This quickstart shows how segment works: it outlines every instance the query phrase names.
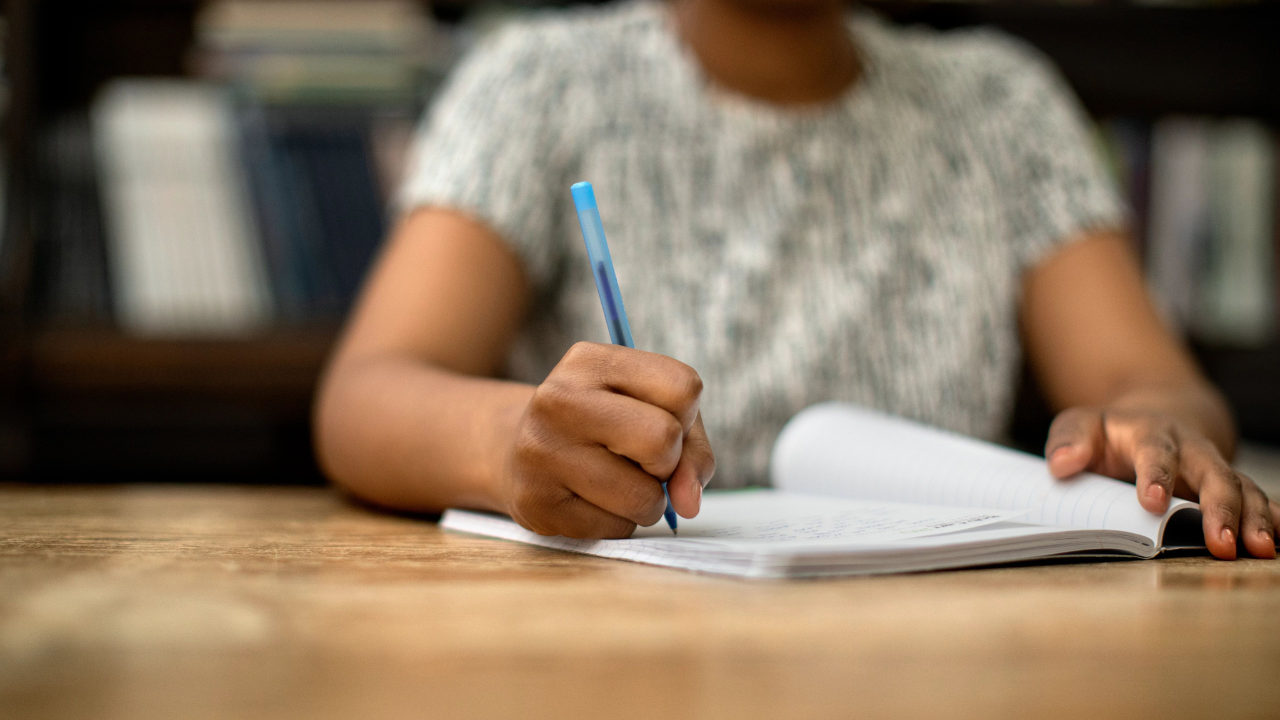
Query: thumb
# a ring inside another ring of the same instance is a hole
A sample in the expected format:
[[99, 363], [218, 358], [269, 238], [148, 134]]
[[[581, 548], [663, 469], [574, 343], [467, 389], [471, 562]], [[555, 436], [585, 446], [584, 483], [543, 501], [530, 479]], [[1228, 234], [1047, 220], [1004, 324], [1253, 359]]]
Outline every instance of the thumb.
[[1050, 428], [1046, 445], [1046, 457], [1050, 471], [1055, 477], [1065, 478], [1088, 469], [1101, 452], [1105, 443], [1102, 411], [1090, 408], [1071, 408], [1058, 414]]
[[681, 457], [675, 470], [668, 481], [668, 492], [674, 510], [681, 516], [687, 518], [695, 517], [699, 513], [702, 496], [702, 490], [713, 475], [715, 470], [714, 455], [706, 435], [700, 412], [684, 439]]

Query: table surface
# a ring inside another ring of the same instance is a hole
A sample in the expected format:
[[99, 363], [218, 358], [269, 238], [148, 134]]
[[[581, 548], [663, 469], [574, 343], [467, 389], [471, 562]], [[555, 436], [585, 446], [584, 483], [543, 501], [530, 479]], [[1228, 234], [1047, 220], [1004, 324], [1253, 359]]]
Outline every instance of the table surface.
[[1028, 566], [818, 581], [749, 581], [712, 577], [441, 532], [428, 520], [377, 513], [326, 489], [196, 486], [30, 487], [0, 487], [0, 717], [119, 718], [647, 717], [772, 718], [833, 717], [1280, 717], [1280, 562], [1199, 558]]

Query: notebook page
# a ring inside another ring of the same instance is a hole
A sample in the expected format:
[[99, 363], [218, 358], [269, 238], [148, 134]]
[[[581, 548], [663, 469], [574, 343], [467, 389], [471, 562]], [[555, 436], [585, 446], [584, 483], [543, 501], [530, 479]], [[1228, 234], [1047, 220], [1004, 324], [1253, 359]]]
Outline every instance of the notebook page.
[[[770, 490], [707, 492], [698, 517], [681, 520], [679, 535], [675, 537], [663, 523], [637, 530], [631, 538], [615, 540], [586, 540], [538, 535], [501, 516], [449, 509], [440, 522], [443, 528], [604, 557], [705, 571], [735, 573], [733, 566], [751, 558], [784, 557], [807, 554], [817, 557], [888, 549], [909, 550], [912, 543], [927, 541], [934, 547], [959, 531], [977, 530], [1019, 516], [1014, 512], [996, 512], [788, 494]], [[958, 543], [972, 542], [972, 536], [962, 534]]]
[[828, 403], [807, 408], [790, 421], [774, 446], [770, 472], [775, 488], [795, 492], [884, 501], [1026, 512], [1020, 522], [1125, 531], [1143, 535], [1158, 544], [1165, 522], [1176, 510], [1197, 506], [1184, 500], [1175, 500], [1163, 517], [1146, 512], [1139, 504], [1133, 485], [1087, 472], [1065, 481], [1053, 478], [1042, 458], [846, 404]]
[[942, 507], [782, 493], [765, 489], [728, 492], [707, 492], [698, 517], [681, 520], [677, 537], [662, 522], [637, 529], [631, 539], [661, 538], [681, 542], [700, 540], [727, 540], [768, 543], [809, 542], [897, 542], [983, 526], [1020, 516], [1019, 512], [974, 510], [970, 508]]

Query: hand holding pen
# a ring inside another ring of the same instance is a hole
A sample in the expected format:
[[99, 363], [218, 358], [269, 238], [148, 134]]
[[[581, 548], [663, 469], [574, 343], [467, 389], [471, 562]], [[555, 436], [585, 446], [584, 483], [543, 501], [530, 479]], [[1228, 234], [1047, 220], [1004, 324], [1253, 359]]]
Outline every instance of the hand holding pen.
[[[715, 460], [698, 412], [702, 381], [691, 367], [674, 359], [626, 346], [581, 342], [571, 348], [534, 393], [522, 417], [505, 475], [509, 514], [523, 526], [540, 534], [587, 538], [629, 537], [637, 525], [649, 526], [663, 519], [668, 509], [668, 490], [671, 510], [686, 518], [695, 516], [700, 508], [702, 489], [714, 472]], [[622, 322], [609, 321], [612, 336], [630, 339], [615, 278], [605, 269]], [[602, 303], [608, 296], [601, 285]]]

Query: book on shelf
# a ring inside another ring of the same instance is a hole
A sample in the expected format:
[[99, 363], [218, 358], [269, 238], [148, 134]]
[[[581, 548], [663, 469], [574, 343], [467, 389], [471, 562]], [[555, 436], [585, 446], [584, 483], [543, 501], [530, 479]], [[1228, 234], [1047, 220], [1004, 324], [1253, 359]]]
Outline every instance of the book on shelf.
[[1187, 329], [1196, 315], [1199, 278], [1210, 237], [1210, 214], [1205, 179], [1207, 175], [1209, 125], [1207, 119], [1171, 118], [1157, 123], [1152, 132], [1152, 168], [1149, 229], [1149, 237], [1146, 244], [1148, 281], [1168, 320], [1178, 328]]
[[1103, 132], [1135, 216], [1134, 227], [1146, 235], [1139, 244], [1145, 255], [1148, 283], [1168, 322], [1181, 331], [1218, 346], [1259, 347], [1275, 337], [1277, 308], [1280, 304], [1277, 257], [1276, 148], [1273, 133], [1259, 121], [1248, 119], [1217, 119], [1172, 116], [1155, 121], [1145, 133], [1137, 120], [1114, 120], [1105, 124]]
[[274, 311], [257, 233], [236, 152], [236, 137], [230, 96], [221, 88], [185, 80], [115, 80], [98, 95], [91, 111], [93, 138], [98, 162], [116, 321], [129, 332], [149, 336], [191, 336], [232, 335], [256, 332], [271, 323]]
[[108, 281], [97, 175], [88, 114], [75, 112], [56, 118], [40, 133], [36, 153], [38, 193], [34, 220], [36, 241], [35, 250], [36, 305], [41, 316], [63, 325], [102, 325], [111, 319], [111, 294]]
[[1271, 336], [1275, 320], [1273, 201], [1274, 161], [1275, 150], [1269, 131], [1257, 121], [1233, 120], [1218, 123], [1211, 136], [1208, 181], [1212, 232], [1205, 272], [1203, 300], [1197, 324], [1203, 337], [1211, 341], [1247, 346], [1264, 344]]
[[252, 106], [241, 108], [239, 120], [244, 161], [250, 182], [278, 303], [286, 319], [339, 318], [354, 299], [363, 275], [384, 233], [383, 205], [372, 157], [369, 120], [359, 114], [330, 110]]
[[[195, 54], [204, 80], [119, 80], [109, 85], [94, 102], [92, 124], [115, 321], [129, 332], [165, 336], [224, 336], [255, 332], [274, 323], [334, 322], [348, 309], [385, 230], [385, 206], [400, 173], [430, 68], [451, 62], [449, 35], [435, 28], [419, 3], [403, 0], [372, 0], [356, 3], [333, 0], [226, 0], [205, 5], [197, 17]], [[53, 221], [55, 236], [69, 223]]]
[[1095, 558], [1151, 558], [1173, 550], [1204, 549], [1198, 505], [1177, 499], [1160, 515], [1142, 509], [1132, 484], [1086, 473], [1063, 481], [1050, 476], [1045, 459], [845, 404], [831, 403], [808, 408], [790, 421], [775, 443], [771, 459], [772, 490], [705, 492], [698, 517], [681, 521], [678, 536], [661, 524], [639, 529], [629, 539], [585, 540], [535, 534], [503, 516], [458, 510], [447, 510], [440, 524], [446, 529], [556, 549], [702, 572], [758, 578], [809, 577], [922, 571], [1036, 560]]
[[[103, 226], [95, 231], [91, 208], [81, 206], [86, 185], [60, 179], [47, 194], [66, 208], [47, 219], [51, 250], [83, 275], [82, 247], [106, 244], [111, 314], [119, 326], [136, 334], [199, 337], [241, 335], [280, 323], [335, 322], [350, 306], [386, 228], [385, 208], [399, 178], [432, 71], [441, 77], [454, 56], [449, 34], [436, 28], [419, 3], [403, 0], [372, 0], [356, 3], [333, 0], [226, 0], [206, 5], [197, 16], [195, 64], [205, 76], [200, 80], [116, 80], [103, 90], [92, 106], [89, 163], [95, 165]], [[54, 297], [63, 297], [75, 286], [95, 294], [103, 286], [64, 280], [54, 271], [49, 278]], [[66, 163], [48, 162], [57, 175]]]
[[338, 0], [222, 0], [205, 6], [195, 21], [203, 74], [232, 82], [248, 94], [264, 102], [295, 104], [413, 104], [424, 74], [439, 63], [449, 37], [437, 31], [421, 4], [407, 0], [365, 0], [357, 3]]
[[1131, 239], [1139, 255], [1144, 257], [1147, 253], [1149, 206], [1151, 175], [1151, 123], [1131, 118], [1114, 118], [1099, 124], [1104, 154], [1109, 161], [1118, 182], [1120, 192], [1130, 211]]

